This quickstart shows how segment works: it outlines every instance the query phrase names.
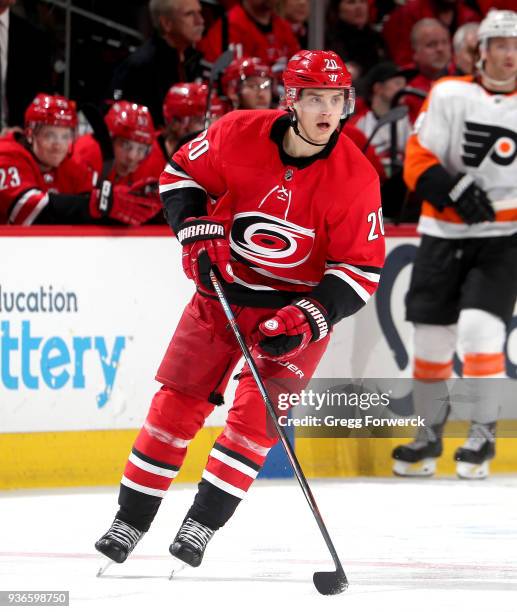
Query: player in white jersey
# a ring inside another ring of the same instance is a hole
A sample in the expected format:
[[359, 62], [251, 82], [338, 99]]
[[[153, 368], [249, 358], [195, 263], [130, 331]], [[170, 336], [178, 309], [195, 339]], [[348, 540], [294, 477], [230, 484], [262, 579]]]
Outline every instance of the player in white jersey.
[[495, 456], [495, 430], [499, 407], [500, 384], [486, 379], [505, 376], [504, 347], [507, 327], [513, 315], [517, 291], [517, 13], [513, 11], [491, 11], [481, 24], [478, 33], [480, 57], [477, 76], [444, 78], [436, 83], [425, 103], [407, 147], [404, 174], [405, 181], [424, 201], [418, 228], [422, 236], [406, 301], [407, 319], [415, 323], [413, 398], [416, 412], [425, 419], [427, 425], [418, 431], [415, 441], [393, 449], [394, 472], [399, 475], [432, 475], [442, 451], [442, 432], [449, 410], [447, 382], [452, 373], [455, 349], [463, 363], [464, 392], [470, 412], [471, 426], [468, 439], [455, 453], [458, 476], [468, 478], [482, 478], [488, 476], [488, 461]]

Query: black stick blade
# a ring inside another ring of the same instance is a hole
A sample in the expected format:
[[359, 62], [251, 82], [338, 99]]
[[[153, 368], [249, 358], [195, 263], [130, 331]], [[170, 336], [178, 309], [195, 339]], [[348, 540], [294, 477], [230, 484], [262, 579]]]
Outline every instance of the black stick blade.
[[344, 592], [348, 586], [348, 581], [343, 571], [333, 571], [329, 572], [315, 572], [313, 575], [313, 581], [316, 588], [321, 595], [335, 595]]

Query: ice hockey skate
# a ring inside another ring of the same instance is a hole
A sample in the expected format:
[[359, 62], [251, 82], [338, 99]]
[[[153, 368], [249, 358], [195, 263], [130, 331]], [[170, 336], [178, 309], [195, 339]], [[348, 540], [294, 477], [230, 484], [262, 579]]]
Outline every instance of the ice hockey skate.
[[495, 455], [495, 435], [496, 423], [482, 424], [474, 422], [471, 425], [468, 438], [464, 444], [456, 450], [454, 458], [457, 463], [456, 468], [457, 474], [459, 478], [476, 480], [486, 478], [489, 474], [489, 462]]
[[179, 560], [193, 567], [197, 567], [201, 564], [206, 547], [213, 535], [215, 531], [200, 523], [188, 517], [182, 525], [169, 549], [170, 553]]
[[110, 559], [110, 561], [100, 569], [96, 576], [100, 577], [111, 564], [112, 562], [123, 563], [144, 535], [144, 532], [139, 530], [128, 524], [116, 518], [109, 529], [95, 544], [95, 549]]
[[434, 475], [436, 471], [436, 459], [441, 456], [443, 450], [441, 434], [437, 427], [423, 427], [418, 432], [417, 436], [414, 441], [407, 444], [396, 447], [392, 452], [392, 456], [395, 461], [393, 467], [393, 473], [398, 476], [417, 477], [429, 477]]

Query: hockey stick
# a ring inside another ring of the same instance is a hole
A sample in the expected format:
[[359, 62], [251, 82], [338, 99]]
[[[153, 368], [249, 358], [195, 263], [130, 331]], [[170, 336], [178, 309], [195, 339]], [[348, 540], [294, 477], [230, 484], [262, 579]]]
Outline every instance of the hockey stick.
[[264, 401], [269, 415], [273, 423], [302, 489], [334, 562], [336, 570], [328, 572], [314, 572], [313, 581], [316, 588], [322, 595], [332, 595], [341, 593], [347, 588], [348, 582], [341, 563], [310, 488], [290, 442], [278, 421], [272, 401], [258, 371], [257, 367], [237, 324], [235, 317], [219, 282], [213, 270], [210, 270], [210, 278], [229, 323], [239, 344], [246, 362], [251, 372]]
[[365, 153], [378, 131], [383, 127], [388, 124], [394, 124], [405, 117], [408, 112], [408, 106], [401, 105], [391, 109], [384, 115], [379, 119], [375, 127], [367, 141], [363, 147], [361, 152]]
[[234, 53], [233, 49], [227, 49], [212, 65], [209, 77], [207, 99], [204, 121], [204, 126], [206, 130], [209, 126], [212, 93], [214, 89], [214, 83], [226, 69], [232, 61], [234, 57]]

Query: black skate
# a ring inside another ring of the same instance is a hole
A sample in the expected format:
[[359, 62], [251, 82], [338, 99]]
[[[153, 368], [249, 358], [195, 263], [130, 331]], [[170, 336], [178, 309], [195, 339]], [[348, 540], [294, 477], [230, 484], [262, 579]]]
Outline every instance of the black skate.
[[95, 548], [104, 555], [116, 563], [123, 563], [143, 536], [144, 532], [139, 530], [132, 526], [116, 518], [109, 529], [95, 544]]
[[467, 440], [462, 447], [456, 450], [454, 457], [458, 477], [464, 479], [485, 479], [489, 474], [489, 462], [495, 455], [495, 437], [496, 423], [483, 424], [472, 422]]
[[169, 549], [170, 553], [176, 558], [193, 567], [197, 567], [201, 564], [206, 547], [213, 535], [215, 531], [200, 523], [188, 517], [182, 525]]
[[393, 467], [394, 474], [398, 476], [410, 476], [415, 477], [430, 476], [434, 475], [436, 468], [436, 458], [440, 457], [443, 451], [441, 435], [437, 435], [436, 428], [424, 427], [418, 434], [416, 439], [409, 444], [397, 446], [392, 452], [392, 456], [395, 461]]

